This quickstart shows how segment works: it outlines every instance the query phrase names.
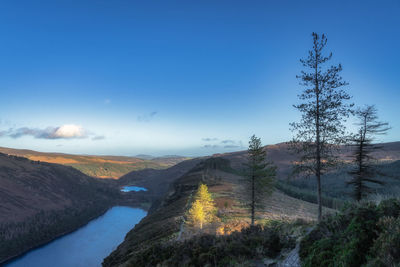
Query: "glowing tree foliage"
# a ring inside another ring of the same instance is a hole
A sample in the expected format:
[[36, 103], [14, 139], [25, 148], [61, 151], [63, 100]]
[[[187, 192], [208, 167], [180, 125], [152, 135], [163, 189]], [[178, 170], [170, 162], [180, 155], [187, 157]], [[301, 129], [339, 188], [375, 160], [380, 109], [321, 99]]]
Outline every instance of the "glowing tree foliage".
[[197, 226], [201, 229], [203, 228], [203, 225], [206, 221], [206, 216], [202, 203], [198, 200], [196, 200], [192, 205], [192, 206], [189, 211], [189, 221], [190, 221], [192, 225]]
[[190, 210], [189, 211], [189, 221], [192, 225], [199, 226], [202, 230], [204, 223], [209, 223], [215, 220], [216, 209], [214, 201], [211, 195], [208, 190], [208, 187], [204, 184], [200, 184], [198, 189], [194, 197], [194, 201]]

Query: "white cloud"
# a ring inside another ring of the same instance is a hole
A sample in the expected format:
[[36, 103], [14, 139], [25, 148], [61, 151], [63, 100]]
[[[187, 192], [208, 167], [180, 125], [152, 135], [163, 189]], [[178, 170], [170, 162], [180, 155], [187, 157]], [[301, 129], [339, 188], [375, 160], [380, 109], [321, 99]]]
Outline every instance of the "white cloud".
[[87, 132], [80, 126], [72, 124], [66, 124], [68, 125], [63, 125], [55, 129], [55, 130], [51, 135], [51, 137], [55, 139], [62, 138], [66, 139], [77, 138], [83, 138], [87, 137]]
[[71, 139], [86, 138], [93, 133], [90, 133], [82, 127], [77, 125], [71, 124], [68, 124], [57, 127], [48, 127], [44, 129], [24, 127], [18, 128], [17, 129], [11, 128], [5, 131], [0, 131], [0, 137], [4, 137], [7, 136], [15, 139], [19, 138], [23, 136], [32, 136], [38, 139]]

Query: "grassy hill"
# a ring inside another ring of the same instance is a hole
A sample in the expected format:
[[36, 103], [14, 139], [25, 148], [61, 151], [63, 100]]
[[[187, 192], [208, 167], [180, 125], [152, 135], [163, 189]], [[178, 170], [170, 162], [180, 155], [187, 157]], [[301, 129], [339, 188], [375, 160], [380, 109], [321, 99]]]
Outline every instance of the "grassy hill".
[[55, 163], [70, 166], [75, 168], [87, 175], [100, 178], [112, 178], [116, 179], [132, 171], [134, 171], [148, 168], [157, 169], [163, 169], [174, 165], [186, 159], [185, 157], [173, 156], [160, 157], [148, 159], [144, 159], [136, 157], [110, 156], [73, 155], [72, 154], [52, 153], [47, 153], [28, 150], [16, 149], [0, 147], [0, 152], [5, 154], [23, 157], [27, 158], [33, 161], [38, 161], [42, 162]]

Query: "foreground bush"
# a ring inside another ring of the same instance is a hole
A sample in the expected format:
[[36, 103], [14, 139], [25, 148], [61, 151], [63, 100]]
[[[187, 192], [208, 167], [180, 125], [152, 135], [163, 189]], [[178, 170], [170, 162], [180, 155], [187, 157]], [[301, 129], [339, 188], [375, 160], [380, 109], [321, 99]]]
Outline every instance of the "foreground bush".
[[400, 262], [400, 201], [393, 199], [382, 201], [380, 205], [376, 205], [372, 203], [354, 204], [346, 206], [341, 213], [327, 218], [317, 225], [315, 229], [301, 241], [300, 254], [304, 266], [398, 266]]
[[277, 257], [282, 249], [294, 247], [294, 241], [285, 235], [281, 234], [278, 227], [269, 227], [263, 228], [260, 226], [256, 226], [244, 229], [240, 232], [234, 232], [230, 235], [220, 236], [206, 234], [206, 235], [195, 236], [190, 239], [183, 242], [178, 242], [158, 243], [151, 246], [136, 253], [130, 262], [130, 266], [230, 266], [250, 260], [259, 259], [266, 257], [273, 258]]

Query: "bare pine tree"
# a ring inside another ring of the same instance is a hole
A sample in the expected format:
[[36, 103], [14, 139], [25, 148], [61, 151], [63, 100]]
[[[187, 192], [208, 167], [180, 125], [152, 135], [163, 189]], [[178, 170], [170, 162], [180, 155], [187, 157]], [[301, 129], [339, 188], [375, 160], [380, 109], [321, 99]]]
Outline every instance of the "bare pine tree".
[[342, 68], [341, 64], [334, 66], [326, 66], [328, 61], [332, 58], [332, 52], [327, 56], [322, 53], [327, 43], [327, 39], [324, 34], [320, 35], [312, 32], [313, 43], [313, 47], [308, 53], [308, 57], [300, 60], [304, 68], [300, 76], [296, 76], [300, 81], [300, 85], [306, 87], [298, 97], [303, 103], [293, 106], [301, 112], [301, 118], [300, 122], [291, 123], [291, 130], [296, 133], [290, 146], [294, 151], [300, 155], [300, 160], [296, 163], [295, 170], [296, 173], [305, 173], [308, 175], [315, 175], [317, 182], [318, 208], [318, 220], [320, 221], [322, 217], [321, 178], [322, 174], [336, 163], [336, 158], [333, 153], [338, 144], [344, 143], [345, 127], [343, 123], [351, 112], [352, 104], [345, 104], [351, 98], [342, 88], [347, 85], [340, 75]]
[[374, 145], [373, 142], [376, 135], [385, 135], [390, 128], [388, 123], [378, 121], [377, 110], [372, 104], [356, 111], [356, 114], [359, 120], [357, 124], [359, 126], [358, 133], [352, 137], [352, 145], [355, 149], [353, 156], [353, 161], [356, 166], [349, 174], [352, 175], [352, 179], [347, 183], [354, 187], [354, 198], [359, 201], [367, 194], [371, 192], [371, 188], [367, 185], [368, 183], [383, 184], [383, 182], [376, 179], [375, 177], [377, 172], [372, 163], [373, 159], [371, 153], [376, 150], [381, 148], [381, 146]]

